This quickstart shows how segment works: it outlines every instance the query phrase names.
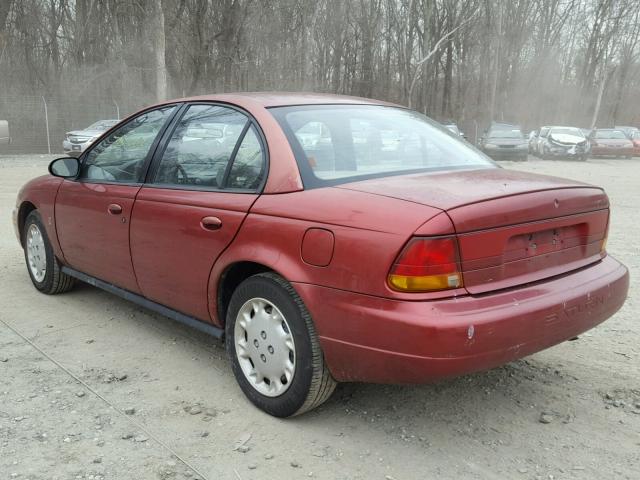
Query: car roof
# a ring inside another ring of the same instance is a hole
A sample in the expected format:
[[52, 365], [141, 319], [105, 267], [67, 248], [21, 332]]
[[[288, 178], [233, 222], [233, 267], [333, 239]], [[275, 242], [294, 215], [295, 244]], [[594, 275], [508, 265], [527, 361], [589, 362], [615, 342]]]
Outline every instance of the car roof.
[[282, 106], [305, 105], [336, 104], [363, 105], [378, 105], [393, 106], [406, 108], [399, 105], [384, 101], [353, 96], [307, 92], [240, 92], [238, 93], [231, 93], [204, 95], [178, 99], [172, 101], [213, 101], [236, 104], [242, 104], [248, 101], [255, 104], [259, 104], [266, 108]]
[[271, 132], [266, 141], [270, 159], [277, 157], [278, 161], [270, 162], [268, 179], [264, 189], [264, 193], [280, 193], [298, 191], [303, 189], [302, 181], [298, 175], [292, 175], [291, 171], [297, 171], [297, 165], [291, 147], [273, 115], [266, 110], [271, 107], [303, 105], [370, 105], [399, 107], [405, 109], [406, 107], [383, 101], [349, 96], [303, 92], [239, 92], [196, 96], [165, 101], [150, 105], [130, 115], [124, 122], [147, 110], [184, 102], [214, 102], [238, 107], [251, 114], [264, 131]]
[[521, 130], [521, 127], [518, 125], [505, 123], [501, 123], [495, 122], [490, 125], [489, 129], [498, 128], [508, 128]]
[[581, 131], [585, 130], [578, 127], [566, 126], [552, 126], [547, 128], [549, 128], [549, 130], [563, 129], [576, 130], [582, 132], [580, 133], [584, 133]]

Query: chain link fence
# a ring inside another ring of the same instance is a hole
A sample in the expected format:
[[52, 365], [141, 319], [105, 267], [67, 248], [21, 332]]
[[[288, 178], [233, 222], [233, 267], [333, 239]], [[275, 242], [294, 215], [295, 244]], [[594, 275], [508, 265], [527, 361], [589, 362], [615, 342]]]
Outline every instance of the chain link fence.
[[62, 96], [4, 95], [0, 94], [0, 119], [8, 122], [11, 140], [8, 145], [0, 145], [0, 154], [20, 154], [47, 153], [58, 154], [63, 152], [62, 143], [67, 132], [73, 130], [81, 130], [99, 120], [123, 118], [142, 107], [145, 102], [92, 96], [82, 96], [66, 95]]

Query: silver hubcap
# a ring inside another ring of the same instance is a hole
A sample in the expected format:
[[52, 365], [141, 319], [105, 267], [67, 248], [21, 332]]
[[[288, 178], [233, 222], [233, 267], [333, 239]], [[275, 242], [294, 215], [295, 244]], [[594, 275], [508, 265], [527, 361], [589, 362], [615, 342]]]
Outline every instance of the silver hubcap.
[[236, 319], [234, 336], [237, 359], [246, 378], [253, 387], [260, 393], [269, 397], [275, 397], [284, 393], [290, 386], [294, 375], [296, 363], [295, 344], [288, 323], [277, 307], [267, 300], [260, 298], [253, 298], [245, 303], [240, 309]]
[[43, 236], [39, 228], [35, 224], [31, 224], [28, 229], [26, 242], [28, 265], [31, 272], [34, 278], [37, 282], [42, 282], [46, 273], [46, 254]]

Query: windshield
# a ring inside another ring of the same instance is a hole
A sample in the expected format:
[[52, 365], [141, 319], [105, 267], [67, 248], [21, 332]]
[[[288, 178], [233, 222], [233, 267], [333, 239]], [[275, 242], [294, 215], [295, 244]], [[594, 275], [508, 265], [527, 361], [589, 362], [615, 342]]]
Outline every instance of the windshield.
[[622, 131], [618, 130], [597, 130], [595, 133], [595, 138], [600, 139], [627, 139], [627, 136]]
[[576, 136], [580, 137], [584, 136], [581, 130], [577, 128], [573, 128], [565, 127], [567, 128], [562, 127], [564, 128], [554, 128], [550, 130], [550, 134], [553, 135], [563, 134]]
[[453, 136], [439, 124], [416, 112], [400, 108], [362, 105], [331, 105], [309, 106], [300, 106], [271, 108], [270, 110], [285, 131], [297, 160], [305, 187], [331, 185], [360, 179], [425, 171], [482, 168], [495, 168], [493, 162], [473, 147]]
[[524, 138], [522, 131], [520, 129], [512, 127], [492, 127], [488, 134], [488, 138], [497, 138], [520, 139]]

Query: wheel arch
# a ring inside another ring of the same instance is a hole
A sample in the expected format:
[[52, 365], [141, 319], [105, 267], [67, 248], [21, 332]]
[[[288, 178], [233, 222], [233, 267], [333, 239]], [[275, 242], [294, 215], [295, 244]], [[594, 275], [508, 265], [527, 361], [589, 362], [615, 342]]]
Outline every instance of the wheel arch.
[[234, 291], [243, 281], [252, 276], [260, 273], [269, 272], [279, 273], [266, 265], [258, 262], [245, 260], [240, 260], [230, 264], [223, 270], [218, 279], [215, 298], [216, 302], [215, 308], [218, 320], [221, 326], [225, 324], [226, 312], [230, 301]]
[[248, 244], [228, 249], [215, 263], [209, 276], [209, 313], [213, 323], [220, 327], [224, 327], [226, 316], [226, 312], [233, 290], [243, 281], [253, 275], [265, 272], [273, 272], [289, 282], [304, 281], [310, 280], [302, 265], [302, 261], [294, 256], [285, 254], [274, 247], [256, 240]]
[[21, 203], [18, 211], [17, 220], [17, 225], [19, 236], [20, 245], [24, 246], [23, 242], [24, 234], [24, 227], [27, 216], [33, 211], [38, 209], [31, 201], [26, 200]]

